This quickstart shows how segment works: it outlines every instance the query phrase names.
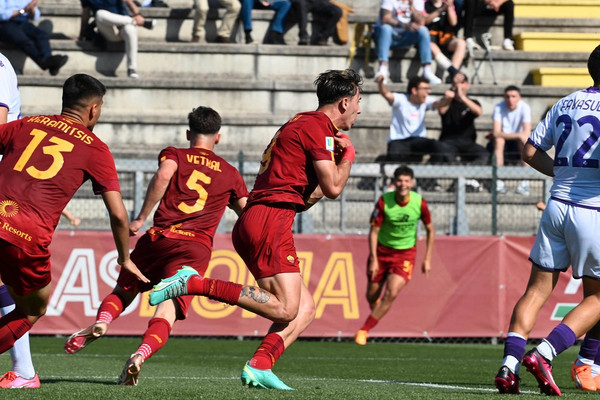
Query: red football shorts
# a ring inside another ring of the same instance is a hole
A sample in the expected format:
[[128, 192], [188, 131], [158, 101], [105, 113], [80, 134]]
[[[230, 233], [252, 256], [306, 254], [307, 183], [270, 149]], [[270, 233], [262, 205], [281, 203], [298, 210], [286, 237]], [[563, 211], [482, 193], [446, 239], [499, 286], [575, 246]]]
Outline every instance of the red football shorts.
[[377, 256], [379, 269], [375, 277], [371, 280], [367, 269], [367, 275], [369, 282], [378, 283], [387, 278], [388, 274], [395, 274], [403, 277], [406, 282], [409, 282], [411, 278], [416, 258], [416, 246], [409, 249], [399, 250], [380, 245], [377, 246]]
[[25, 252], [20, 248], [10, 243], [0, 239], [0, 270], [0, 276], [3, 282], [14, 290], [17, 295], [24, 296], [43, 288], [50, 284], [51, 280], [51, 272], [50, 253], [42, 255], [31, 255]]
[[[211, 250], [199, 242], [173, 239], [162, 236], [153, 241], [150, 234], [145, 233], [138, 241], [131, 255], [131, 259], [145, 276], [149, 279], [150, 283], [142, 283], [132, 274], [122, 269], [117, 280], [117, 285], [128, 291], [135, 291], [144, 292], [149, 290], [162, 279], [172, 276], [184, 265], [193, 267], [199, 274], [204, 275], [208, 267], [211, 256]], [[179, 307], [178, 319], [186, 319], [187, 311], [194, 296], [182, 296], [175, 299]]]
[[278, 207], [257, 204], [245, 209], [233, 228], [232, 237], [233, 244], [236, 250], [256, 280], [282, 273], [300, 273], [299, 264], [293, 239], [292, 228], [295, 212], [292, 208]]

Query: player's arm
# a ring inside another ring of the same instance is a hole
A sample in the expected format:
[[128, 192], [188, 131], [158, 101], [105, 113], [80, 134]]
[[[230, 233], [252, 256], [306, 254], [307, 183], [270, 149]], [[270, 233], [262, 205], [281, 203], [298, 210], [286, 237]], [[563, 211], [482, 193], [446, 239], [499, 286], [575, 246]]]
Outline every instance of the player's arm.
[[165, 193], [171, 179], [177, 170], [178, 166], [175, 161], [167, 158], [161, 162], [159, 168], [150, 181], [142, 207], [138, 216], [130, 223], [130, 233], [135, 236], [156, 205], [161, 200]]
[[432, 220], [430, 223], [425, 225], [426, 233], [426, 250], [422, 266], [422, 271], [427, 277], [431, 270], [431, 260], [432, 256], [435, 237], [435, 232]]
[[531, 142], [527, 142], [523, 149], [522, 156], [522, 160], [538, 171], [548, 176], [553, 177], [554, 173], [553, 167], [554, 165], [554, 161], [545, 151], [541, 150], [534, 146]]
[[368, 265], [367, 265], [369, 276], [373, 279], [379, 269], [377, 255], [378, 235], [380, 230], [380, 226], [375, 225], [371, 225], [368, 237], [369, 245], [369, 250]]
[[[338, 132], [334, 138], [336, 152], [341, 157], [340, 161], [336, 163], [330, 160], [314, 160], [313, 164], [317, 177], [320, 189], [323, 195], [328, 198], [333, 199], [337, 198], [341, 193], [346, 184], [350, 174], [351, 166], [355, 156], [355, 150], [349, 137], [342, 133]], [[310, 195], [318, 195], [318, 192]]]
[[4, 124], [7, 123], [8, 117], [8, 108], [3, 106], [0, 106], [0, 124]]
[[311, 194], [305, 201], [305, 206], [303, 210], [301, 211], [306, 211], [319, 201], [324, 195], [319, 185], [316, 188]]
[[229, 203], [228, 207], [232, 209], [239, 216], [240, 216], [243, 209], [246, 206], [248, 197], [242, 197], [236, 199]]
[[130, 258], [129, 249], [129, 221], [128, 214], [123, 202], [120, 192], [114, 191], [102, 192], [102, 197], [109, 214], [111, 228], [118, 255], [118, 264], [126, 270], [132, 273], [141, 281], [146, 283], [150, 282], [140, 271]]

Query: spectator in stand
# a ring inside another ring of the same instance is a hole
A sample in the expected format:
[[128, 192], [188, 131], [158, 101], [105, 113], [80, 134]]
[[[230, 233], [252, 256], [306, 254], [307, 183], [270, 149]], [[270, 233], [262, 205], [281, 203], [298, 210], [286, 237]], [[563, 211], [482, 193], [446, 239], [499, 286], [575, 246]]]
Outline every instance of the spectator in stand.
[[[138, 6], [131, 0], [81, 0], [82, 10], [79, 40], [85, 40], [87, 30], [91, 13], [93, 13], [98, 31], [108, 42], [117, 42], [124, 41], [127, 60], [127, 69], [128, 77], [135, 79], [140, 78], [136, 71], [137, 63], [138, 43], [137, 26], [142, 26], [147, 29], [153, 29], [155, 25], [155, 20], [147, 19], [140, 15]], [[128, 15], [130, 11], [134, 16]]]
[[[235, 24], [242, 7], [239, 0], [218, 0], [219, 4], [226, 9], [225, 15], [224, 15], [220, 26], [217, 32], [216, 43], [232, 43], [231, 34], [234, 24]], [[206, 43], [205, 32], [204, 26], [206, 22], [209, 9], [209, 0], [194, 0], [194, 7], [195, 11], [194, 16], [194, 21], [192, 29], [192, 43]]]
[[245, 40], [246, 44], [258, 44], [251, 35], [252, 29], [252, 8], [263, 9], [270, 9], [276, 11], [270, 23], [268, 32], [264, 39], [264, 44], [276, 44], [285, 45], [284, 36], [284, 26], [289, 12], [292, 5], [291, 1], [285, 0], [268, 1], [266, 0], [241, 0], [242, 4], [241, 9], [241, 13], [245, 36]]
[[[336, 30], [336, 26], [342, 15], [342, 9], [328, 0], [292, 0], [292, 11], [288, 17], [287, 30], [297, 23], [299, 27], [299, 45], [311, 45], [324, 46], [328, 44], [329, 38], [333, 36]], [[312, 33], [309, 41], [307, 29], [309, 12], [312, 13]]]
[[68, 59], [67, 55], [53, 55], [50, 46], [48, 34], [31, 23], [30, 20], [37, 20], [40, 16], [40, 12], [37, 6], [38, 0], [5, 0], [0, 2], [0, 41], [12, 45], [21, 50], [27, 55], [43, 70], [48, 70], [51, 76], [57, 75], [61, 67], [64, 66]]
[[[493, 129], [489, 147], [493, 147], [493, 152], [496, 158], [497, 166], [505, 166], [505, 156], [516, 156], [519, 161], [520, 165], [525, 166], [525, 162], [521, 158], [522, 151], [531, 131], [531, 113], [530, 106], [522, 100], [520, 90], [517, 86], [512, 85], [505, 87], [504, 94], [504, 100], [495, 106], [493, 114]], [[516, 190], [516, 194], [529, 195], [529, 180], [522, 180]], [[502, 194], [507, 192], [506, 186], [502, 180], [497, 180], [497, 191]]]
[[477, 165], [484, 165], [488, 163], [489, 159], [489, 153], [484, 147], [476, 143], [477, 135], [474, 120], [483, 113], [482, 107], [478, 101], [469, 97], [468, 92], [470, 86], [467, 75], [459, 71], [452, 79], [452, 87], [445, 92], [444, 96], [448, 103], [439, 107], [438, 111], [441, 117], [442, 125], [440, 139], [444, 146], [446, 154], [445, 159], [451, 162], [455, 162], [459, 156], [461, 163], [469, 163]]
[[514, 42], [512, 39], [512, 34], [514, 22], [514, 4], [512, 0], [465, 0], [464, 29], [464, 35], [467, 47], [472, 55], [473, 48], [480, 48], [473, 38], [473, 31], [475, 16], [486, 15], [496, 16], [500, 14], [504, 14], [504, 39], [501, 47], [505, 50], [514, 51]]
[[[458, 72], [462, 65], [466, 52], [466, 45], [464, 40], [456, 37], [456, 28], [458, 25], [458, 19], [456, 11], [454, 7], [454, 0], [427, 0], [425, 4], [425, 9], [426, 15], [425, 22], [430, 34], [431, 48], [432, 54], [438, 65], [449, 72], [451, 77]], [[452, 62], [447, 58], [452, 56]]]
[[374, 30], [374, 36], [376, 44], [379, 67], [375, 77], [376, 81], [380, 75], [384, 77], [384, 84], [389, 76], [389, 50], [395, 48], [403, 48], [417, 45], [423, 70], [423, 76], [432, 84], [440, 84], [442, 80], [433, 73], [430, 65], [432, 60], [429, 30], [424, 26], [425, 18], [423, 14], [424, 8], [424, 0], [382, 0], [380, 8], [379, 18]]
[[431, 91], [429, 81], [424, 77], [414, 77], [409, 80], [406, 93], [393, 93], [384, 85], [384, 76], [380, 75], [377, 79], [380, 94], [385, 98], [392, 108], [392, 119], [387, 147], [387, 155], [383, 157], [378, 157], [377, 161], [410, 162], [420, 162], [425, 154], [430, 154], [430, 163], [439, 163], [445, 161], [442, 157], [445, 147], [437, 140], [426, 137], [425, 116], [426, 111], [437, 109], [448, 104], [449, 100], [445, 98], [436, 100], [429, 96]]

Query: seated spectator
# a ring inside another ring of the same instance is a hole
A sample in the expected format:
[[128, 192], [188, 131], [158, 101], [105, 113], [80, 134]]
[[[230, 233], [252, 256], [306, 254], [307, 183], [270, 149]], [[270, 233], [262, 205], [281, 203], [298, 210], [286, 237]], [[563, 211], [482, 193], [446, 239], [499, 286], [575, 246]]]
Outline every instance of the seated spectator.
[[[521, 158], [521, 154], [524, 146], [528, 139], [531, 132], [531, 115], [530, 106], [522, 100], [520, 90], [518, 87], [512, 85], [506, 87], [504, 91], [504, 100], [495, 106], [493, 114], [493, 130], [490, 138], [497, 165], [501, 166], [505, 165], [505, 155], [511, 155], [518, 160], [521, 165], [526, 165]], [[529, 181], [524, 180], [519, 183], [516, 191], [518, 194], [529, 195]], [[501, 193], [506, 193], [506, 188], [503, 181], [498, 180], [497, 191]]]
[[[426, 16], [425, 20], [430, 34], [431, 48], [432, 54], [438, 65], [449, 72], [451, 78], [461, 68], [466, 52], [466, 45], [464, 40], [456, 37], [456, 28], [458, 25], [458, 20], [456, 11], [454, 7], [454, 0], [426, 0], [425, 7]], [[449, 60], [447, 56], [452, 56], [452, 61]]]
[[[217, 36], [215, 42], [220, 43], [232, 43], [231, 35], [233, 27], [236, 22], [242, 6], [238, 0], [218, 0], [219, 4], [226, 9], [225, 15], [224, 15], [219, 28], [217, 31]], [[205, 28], [204, 28], [209, 10], [209, 0], [194, 0], [193, 4], [195, 9], [191, 43], [206, 43], [205, 32]]]
[[504, 14], [504, 39], [502, 45], [502, 49], [511, 51], [514, 50], [514, 42], [512, 39], [512, 34], [514, 22], [514, 4], [512, 0], [465, 0], [464, 29], [464, 35], [469, 52], [472, 54], [472, 49], [481, 47], [473, 40], [473, 30], [475, 17], [481, 15], [487, 15], [496, 16], [500, 14]]
[[261, 0], [242, 0], [241, 14], [245, 35], [245, 40], [246, 44], [258, 44], [251, 35], [252, 29], [252, 8], [263, 9], [271, 9], [276, 12], [271, 21], [266, 35], [264, 39], [264, 44], [274, 44], [285, 45], [284, 36], [284, 25], [289, 12], [292, 5], [290, 1], [286, 0], [277, 0], [273, 1]]
[[[94, 13], [96, 27], [104, 39], [110, 42], [125, 41], [125, 50], [127, 61], [127, 69], [128, 77], [135, 79], [140, 78], [136, 71], [137, 65], [138, 41], [137, 26], [142, 26], [147, 29], [153, 29], [155, 25], [155, 20], [145, 19], [140, 15], [138, 6], [131, 0], [81, 0], [82, 10], [80, 35], [78, 40], [85, 40], [88, 25], [90, 16], [90, 11]], [[134, 16], [128, 15], [130, 11]]]
[[67, 55], [53, 55], [50, 46], [48, 34], [34, 25], [29, 21], [40, 18], [40, 12], [37, 7], [38, 0], [14, 0], [0, 2], [0, 41], [12, 45], [21, 50], [28, 56], [43, 70], [48, 70], [51, 76], [57, 75], [61, 67], [64, 66], [68, 59]]
[[417, 45], [423, 70], [423, 76], [432, 84], [438, 84], [442, 82], [433, 72], [430, 66], [432, 58], [431, 53], [429, 30], [424, 25], [425, 19], [423, 14], [424, 8], [424, 0], [382, 0], [381, 2], [379, 18], [374, 30], [374, 38], [376, 43], [379, 66], [375, 79], [382, 75], [385, 82], [389, 76], [389, 50], [395, 48], [403, 48]]
[[477, 135], [474, 120], [483, 113], [482, 107], [478, 101], [469, 97], [468, 92], [470, 85], [467, 77], [463, 72], [459, 72], [453, 76], [451, 89], [445, 92], [444, 97], [448, 101], [439, 107], [438, 111], [441, 116], [441, 134], [439, 140], [443, 144], [445, 155], [443, 159], [450, 162], [455, 163], [459, 156], [461, 163], [467, 163], [479, 165], [484, 165], [488, 163], [489, 159], [489, 153], [484, 147], [476, 143]]
[[[299, 45], [312, 45], [323, 46], [328, 44], [328, 39], [336, 33], [336, 26], [342, 15], [342, 9], [328, 0], [292, 0], [292, 11], [289, 16], [286, 26], [286, 31], [297, 23], [299, 27]], [[312, 13], [312, 21], [310, 42], [307, 29], [309, 12]]]
[[393, 93], [384, 85], [384, 78], [382, 74], [376, 78], [380, 93], [392, 107], [392, 119], [387, 146], [387, 154], [383, 157], [378, 157], [377, 161], [410, 162], [421, 162], [424, 155], [430, 154], [429, 163], [439, 163], [444, 161], [443, 156], [445, 147], [438, 140], [427, 138], [425, 122], [425, 115], [426, 111], [437, 109], [450, 103], [447, 99], [436, 100], [429, 96], [431, 91], [428, 79], [424, 77], [414, 77], [409, 80], [406, 93]]

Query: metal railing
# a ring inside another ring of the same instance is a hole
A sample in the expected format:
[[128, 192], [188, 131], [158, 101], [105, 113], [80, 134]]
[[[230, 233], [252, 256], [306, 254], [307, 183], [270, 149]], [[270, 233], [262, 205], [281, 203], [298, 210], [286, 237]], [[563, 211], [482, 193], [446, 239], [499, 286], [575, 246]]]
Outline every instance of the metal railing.
[[[500, 234], [535, 235], [540, 214], [535, 203], [547, 200], [552, 179], [541, 174], [531, 168], [510, 166], [496, 168], [491, 166], [411, 165], [416, 174], [416, 188], [425, 198], [432, 213], [437, 234], [464, 235], [496, 235]], [[394, 169], [400, 164], [355, 163], [346, 188], [336, 200], [324, 199], [296, 218], [295, 231], [299, 233], [350, 234], [366, 234], [369, 229], [369, 217], [378, 198], [388, 188]], [[124, 202], [132, 218], [136, 216], [141, 208], [147, 186], [157, 167], [156, 160], [129, 160], [116, 160]], [[108, 217], [101, 201], [94, 196], [89, 183], [81, 188], [67, 208], [84, 221], [77, 229], [109, 229]], [[259, 162], [245, 162], [241, 159], [235, 164], [242, 173], [250, 190], [259, 167]], [[223, 233], [231, 230], [236, 219], [235, 213], [228, 209], [218, 229]], [[520, 181], [530, 181], [530, 193], [515, 194], [514, 189]], [[499, 193], [497, 184], [501, 179], [508, 188], [507, 193]], [[60, 220], [59, 229], [72, 229], [67, 222]], [[152, 226], [150, 217], [146, 223], [147, 227]]]

